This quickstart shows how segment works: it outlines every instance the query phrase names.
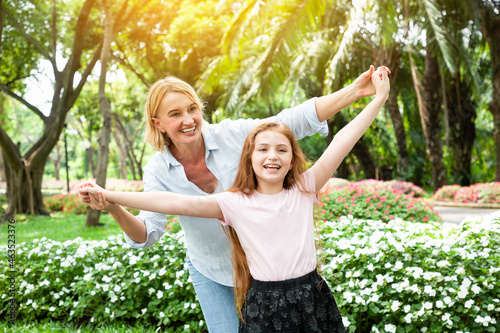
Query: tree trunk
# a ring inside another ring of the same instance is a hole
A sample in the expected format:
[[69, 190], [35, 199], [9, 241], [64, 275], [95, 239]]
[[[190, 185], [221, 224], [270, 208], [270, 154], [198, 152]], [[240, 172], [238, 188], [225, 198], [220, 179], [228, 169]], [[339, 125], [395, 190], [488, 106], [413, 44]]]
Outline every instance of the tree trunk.
[[[432, 53], [429, 46], [427, 46], [426, 51], [425, 62], [423, 98], [424, 104], [423, 113], [421, 113], [422, 120], [422, 124], [426, 141], [426, 147], [432, 170], [433, 187], [435, 191], [447, 183], [446, 178], [446, 169], [443, 160], [443, 154], [441, 142], [442, 129], [440, 115], [441, 117], [442, 100], [440, 96], [441, 85], [439, 65], [437, 58]], [[427, 45], [430, 43], [430, 36], [427, 39]]]
[[127, 174], [126, 161], [128, 157], [128, 155], [116, 131], [112, 131], [112, 134], [116, 144], [118, 148], [119, 156], [119, 177], [122, 179], [127, 179]]
[[[342, 163], [341, 163], [337, 169], [334, 174], [334, 176], [339, 178], [348, 179], [350, 174], [348, 162], [347, 158], [346, 157]], [[327, 146], [330, 144], [333, 139], [334, 135], [334, 133], [338, 132], [338, 128], [335, 124], [335, 119], [339, 118], [338, 117], [334, 117], [327, 120], [327, 123], [329, 130], [327, 137], [325, 138]]]
[[471, 185], [471, 160], [473, 144], [476, 136], [475, 122], [476, 114], [476, 105], [472, 102], [470, 88], [465, 82], [461, 82], [460, 77], [456, 76], [455, 78], [450, 79], [447, 88], [448, 120], [450, 131], [449, 131], [451, 139], [450, 144], [454, 155], [453, 172], [454, 183], [458, 184], [462, 186], [467, 186]]
[[[107, 69], [113, 32], [113, 27], [109, 4], [107, 0], [103, 0], [102, 3], [105, 14], [105, 29], [104, 38], [100, 61], [101, 63], [101, 70], [99, 82], [99, 101], [101, 112], [103, 116], [103, 123], [99, 140], [99, 145], [97, 166], [96, 175], [96, 183], [103, 188], [105, 188], [107, 172], [107, 168], [109, 160], [109, 148], [111, 129], [112, 116], [111, 113], [111, 106], [106, 96], [105, 90]], [[88, 208], [85, 226], [96, 226], [101, 225], [99, 222], [100, 211], [98, 211]]]
[[[362, 137], [360, 140], [358, 140], [351, 151], [357, 159], [360, 166], [364, 173], [364, 178], [376, 178], [377, 172], [377, 166], [373, 158], [367, 145], [364, 142]], [[344, 117], [341, 113], [337, 113], [334, 119], [336, 127], [339, 129], [345, 126], [347, 122]]]
[[399, 175], [404, 176], [409, 174], [410, 168], [409, 156], [407, 147], [406, 132], [404, 126], [403, 119], [401, 113], [399, 109], [397, 100], [398, 98], [398, 88], [393, 86], [386, 104], [388, 110], [393, 124], [398, 150], [398, 165], [397, 167]]
[[489, 105], [489, 109], [493, 116], [494, 120], [494, 124], [493, 135], [496, 146], [496, 166], [495, 181], [500, 181], [500, 15], [494, 13], [493, 9], [494, 3], [489, 4], [489, 5], [482, 1], [476, 1], [481, 19], [481, 28], [485, 39], [489, 46], [491, 60], [493, 91], [493, 98]]
[[[36, 215], [49, 215], [43, 203], [43, 198], [41, 190], [44, 167], [31, 168], [28, 162], [24, 160], [17, 163], [14, 166], [8, 163], [5, 164], [5, 173], [7, 181], [6, 191], [8, 206], [7, 211], [3, 217], [6, 221], [11, 218], [16, 214], [20, 213]], [[7, 157], [3, 154], [2, 158], [7, 161]]]

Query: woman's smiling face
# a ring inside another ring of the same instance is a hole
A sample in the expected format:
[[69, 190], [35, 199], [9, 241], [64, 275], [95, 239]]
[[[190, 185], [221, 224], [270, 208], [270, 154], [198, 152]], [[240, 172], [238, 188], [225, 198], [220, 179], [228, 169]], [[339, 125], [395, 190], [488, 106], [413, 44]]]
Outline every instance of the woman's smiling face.
[[174, 92], [169, 92], [163, 99], [159, 107], [158, 117], [153, 118], [155, 126], [161, 131], [167, 134], [174, 145], [178, 147], [182, 145], [195, 143], [201, 138], [202, 115], [199, 105], [182, 93]]

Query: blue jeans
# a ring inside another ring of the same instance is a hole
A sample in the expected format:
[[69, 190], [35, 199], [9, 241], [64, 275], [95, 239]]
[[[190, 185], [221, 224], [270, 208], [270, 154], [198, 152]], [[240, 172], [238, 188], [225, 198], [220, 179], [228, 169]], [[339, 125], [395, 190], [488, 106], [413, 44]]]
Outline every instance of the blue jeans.
[[188, 258], [186, 258], [191, 279], [203, 313], [206, 324], [210, 333], [237, 333], [239, 324], [235, 304], [234, 296], [232, 287], [228, 287], [215, 282], [202, 275], [192, 264]]

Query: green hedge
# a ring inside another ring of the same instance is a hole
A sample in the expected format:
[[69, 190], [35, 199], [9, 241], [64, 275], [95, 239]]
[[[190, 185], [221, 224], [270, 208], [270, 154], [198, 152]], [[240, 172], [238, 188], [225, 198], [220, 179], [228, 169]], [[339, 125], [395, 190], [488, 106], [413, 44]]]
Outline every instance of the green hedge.
[[[405, 222], [399, 219], [389, 222], [344, 218], [334, 222], [325, 222], [322, 235], [325, 264], [323, 273], [331, 287], [344, 317], [349, 332], [464, 332], [497, 332], [500, 319], [500, 291], [497, 284], [500, 279], [500, 214], [482, 219], [468, 221], [459, 226], [450, 224]], [[20, 305], [17, 321], [33, 322], [49, 318], [55, 320], [100, 325], [116, 320], [147, 326], [157, 326], [168, 332], [203, 332], [205, 327], [200, 309], [184, 265], [185, 256], [181, 233], [171, 235], [167, 234], [153, 248], [142, 250], [131, 249], [124, 242], [122, 236], [114, 236], [102, 241], [84, 241], [77, 239], [61, 243], [43, 239], [18, 245], [15, 262], [17, 272], [16, 299]], [[0, 262], [0, 290], [7, 291], [9, 287], [6, 260]], [[1, 294], [0, 318], [7, 318], [9, 297], [7, 292]]]

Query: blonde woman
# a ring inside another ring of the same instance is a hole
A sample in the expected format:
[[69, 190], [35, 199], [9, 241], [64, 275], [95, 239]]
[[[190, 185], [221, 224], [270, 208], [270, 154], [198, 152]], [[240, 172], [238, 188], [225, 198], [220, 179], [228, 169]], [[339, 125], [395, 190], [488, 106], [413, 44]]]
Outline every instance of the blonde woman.
[[[311, 99], [298, 106], [284, 110], [277, 115], [263, 120], [253, 119], [225, 120], [217, 124], [206, 124], [202, 117], [203, 105], [193, 88], [183, 81], [173, 77], [168, 77], [155, 83], [150, 89], [145, 107], [146, 139], [157, 152], [144, 168], [144, 192], [166, 191], [203, 197], [229, 189], [234, 182], [244, 141], [250, 131], [259, 124], [271, 121], [286, 124], [298, 139], [317, 133], [327, 134], [326, 120], [345, 107], [361, 97], [373, 95], [375, 91], [372, 81], [373, 67], [363, 73], [349, 86], [329, 95]], [[238, 332], [238, 317], [235, 309], [231, 257], [231, 244], [216, 218], [191, 217], [180, 214], [179, 221], [185, 235], [188, 268], [209, 332], [224, 333]], [[134, 248], [146, 248], [152, 246], [165, 232], [165, 215], [144, 210], [136, 217], [119, 205], [87, 195], [84, 183], [80, 192], [80, 199], [93, 208], [107, 210], [123, 229], [127, 243]]]

